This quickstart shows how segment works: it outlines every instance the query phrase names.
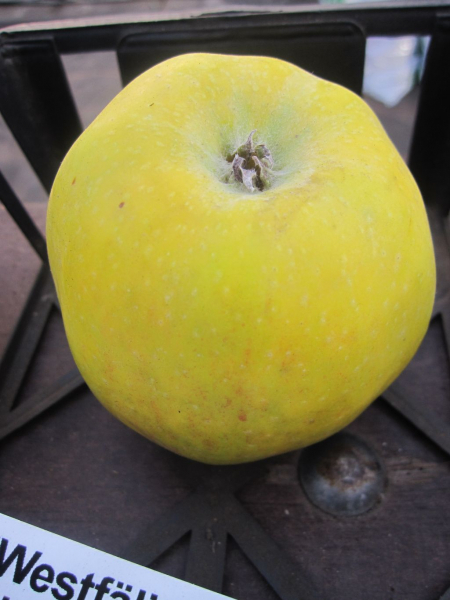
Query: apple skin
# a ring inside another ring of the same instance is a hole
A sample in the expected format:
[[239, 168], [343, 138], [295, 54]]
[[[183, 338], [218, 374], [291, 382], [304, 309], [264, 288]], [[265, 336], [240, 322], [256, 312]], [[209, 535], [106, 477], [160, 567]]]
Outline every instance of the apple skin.
[[[149, 439], [181, 455], [211, 464], [244, 463], [307, 446], [335, 433], [356, 418], [395, 379], [412, 358], [427, 330], [435, 294], [435, 267], [433, 246], [423, 201], [412, 176], [370, 108], [357, 95], [282, 61], [271, 58], [192, 54], [162, 62], [133, 81], [103, 111], [71, 148], [56, 177], [49, 202], [47, 231], [49, 255], [70, 348], [82, 375], [98, 400], [121, 421]], [[255, 138], [269, 147], [275, 163], [271, 187], [251, 194], [241, 183], [224, 183], [228, 156], [256, 129]]]

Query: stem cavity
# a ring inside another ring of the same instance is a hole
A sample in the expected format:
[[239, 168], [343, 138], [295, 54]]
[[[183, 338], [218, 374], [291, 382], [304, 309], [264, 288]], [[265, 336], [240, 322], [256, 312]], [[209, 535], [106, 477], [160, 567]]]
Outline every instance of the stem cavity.
[[245, 143], [238, 147], [235, 152], [227, 156], [227, 160], [231, 165], [231, 173], [229, 177], [229, 181], [237, 181], [241, 183], [252, 193], [256, 190], [262, 191], [270, 186], [270, 180], [274, 163], [272, 156], [268, 148], [263, 144], [254, 145], [253, 137], [256, 131], [255, 128], [249, 135]]

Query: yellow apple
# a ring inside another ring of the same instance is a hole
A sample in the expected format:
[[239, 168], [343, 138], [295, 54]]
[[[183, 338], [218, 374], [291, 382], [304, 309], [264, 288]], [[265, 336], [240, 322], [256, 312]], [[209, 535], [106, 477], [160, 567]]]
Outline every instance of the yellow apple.
[[427, 329], [434, 299], [435, 267], [432, 240], [422, 199], [412, 176], [370, 108], [352, 92], [314, 76], [288, 63], [273, 58], [191, 54], [165, 61], [134, 80], [103, 111], [71, 148], [56, 177], [49, 204], [47, 233], [50, 260], [70, 346], [81, 373], [99, 401], [127, 425], [157, 443], [177, 453], [203, 462], [220, 464], [250, 461], [313, 444], [346, 426], [396, 378], [415, 353]]

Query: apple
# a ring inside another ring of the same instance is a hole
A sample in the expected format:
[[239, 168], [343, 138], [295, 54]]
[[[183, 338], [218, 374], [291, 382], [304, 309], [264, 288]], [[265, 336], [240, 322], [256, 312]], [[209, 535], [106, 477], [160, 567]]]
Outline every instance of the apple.
[[435, 293], [435, 267], [433, 246], [423, 200], [410, 173], [370, 108], [352, 92], [312, 75], [291, 64], [273, 58], [192, 54], [170, 59], [145, 72], [119, 93], [73, 145], [57, 174], [49, 201], [47, 235], [50, 260], [70, 347], [81, 374], [98, 400], [128, 426], [164, 447], [192, 459], [215, 464], [251, 461], [313, 444], [345, 427], [388, 387], [412, 358], [427, 330]]

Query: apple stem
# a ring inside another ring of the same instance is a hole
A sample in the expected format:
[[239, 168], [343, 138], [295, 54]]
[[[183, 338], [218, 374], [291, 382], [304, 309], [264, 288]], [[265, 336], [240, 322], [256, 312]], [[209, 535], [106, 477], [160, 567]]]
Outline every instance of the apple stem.
[[227, 160], [231, 165], [231, 172], [229, 177], [229, 181], [237, 181], [241, 183], [252, 193], [256, 190], [262, 191], [270, 186], [270, 176], [274, 162], [270, 150], [262, 143], [255, 146], [253, 139], [256, 129], [251, 131], [245, 143], [238, 147], [236, 151], [227, 156]]

